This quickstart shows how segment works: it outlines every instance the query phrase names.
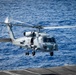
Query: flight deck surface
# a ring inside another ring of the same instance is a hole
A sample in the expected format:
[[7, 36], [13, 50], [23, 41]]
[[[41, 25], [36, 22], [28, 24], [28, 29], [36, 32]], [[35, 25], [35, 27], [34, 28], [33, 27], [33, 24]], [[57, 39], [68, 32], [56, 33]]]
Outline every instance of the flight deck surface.
[[58, 67], [44, 68], [31, 68], [23, 70], [18, 70], [6, 71], [7, 70], [3, 71], [0, 71], [0, 75], [76, 75], [76, 65], [72, 66], [66, 66]]

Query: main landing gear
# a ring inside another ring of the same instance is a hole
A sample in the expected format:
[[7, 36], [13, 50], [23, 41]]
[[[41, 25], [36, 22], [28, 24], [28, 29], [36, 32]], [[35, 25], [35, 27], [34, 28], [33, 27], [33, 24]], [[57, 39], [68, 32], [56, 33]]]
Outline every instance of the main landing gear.
[[50, 56], [53, 56], [55, 54], [52, 52], [50, 52]]
[[27, 55], [29, 55], [29, 52], [24, 53]]
[[[36, 52], [34, 50], [32, 53], [32, 56], [35, 56]], [[26, 52], [25, 55], [29, 55], [29, 52]]]
[[33, 57], [35, 55], [35, 51], [33, 51], [32, 53]]

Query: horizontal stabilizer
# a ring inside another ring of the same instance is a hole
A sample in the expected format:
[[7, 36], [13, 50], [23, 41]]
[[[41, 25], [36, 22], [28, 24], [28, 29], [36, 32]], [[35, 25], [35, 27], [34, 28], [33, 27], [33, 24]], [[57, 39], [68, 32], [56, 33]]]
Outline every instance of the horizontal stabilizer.
[[11, 38], [0, 38], [0, 42], [12, 42]]

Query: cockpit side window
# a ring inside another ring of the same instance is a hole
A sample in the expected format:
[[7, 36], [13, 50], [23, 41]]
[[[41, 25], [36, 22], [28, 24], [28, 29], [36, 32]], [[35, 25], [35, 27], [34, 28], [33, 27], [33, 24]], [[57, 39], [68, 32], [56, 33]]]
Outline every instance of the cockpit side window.
[[45, 37], [43, 37], [43, 42], [47, 42], [47, 38]]
[[50, 38], [44, 37], [43, 40], [43, 42], [56, 42], [54, 37]]
[[55, 38], [53, 37], [49, 39], [52, 40], [50, 41], [56, 43]]

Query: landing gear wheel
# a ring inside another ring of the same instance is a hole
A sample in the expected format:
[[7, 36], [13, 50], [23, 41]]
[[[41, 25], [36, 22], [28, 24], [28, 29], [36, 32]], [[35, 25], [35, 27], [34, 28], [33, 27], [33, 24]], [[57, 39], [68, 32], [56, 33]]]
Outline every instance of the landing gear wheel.
[[29, 52], [24, 53], [27, 55], [29, 55]]
[[33, 57], [35, 55], [35, 51], [33, 51], [32, 53]]
[[55, 54], [52, 52], [50, 52], [50, 56], [53, 56]]

